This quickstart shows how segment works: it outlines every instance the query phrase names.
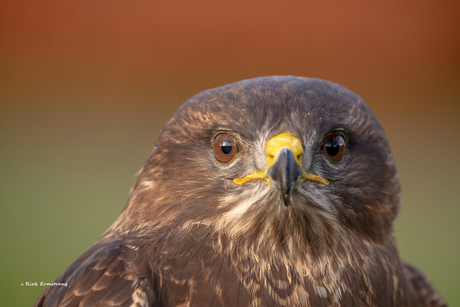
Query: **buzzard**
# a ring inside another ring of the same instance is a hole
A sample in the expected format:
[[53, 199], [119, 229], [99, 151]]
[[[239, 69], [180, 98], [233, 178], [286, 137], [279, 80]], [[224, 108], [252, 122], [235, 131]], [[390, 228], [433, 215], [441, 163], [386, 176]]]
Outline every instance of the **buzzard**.
[[141, 170], [124, 209], [116, 221], [91, 248], [82, 254], [55, 282], [66, 286], [49, 286], [34, 306], [356, 306], [445, 306], [443, 299], [421, 272], [400, 259], [392, 232], [393, 224], [401, 205], [399, 176], [384, 133], [374, 114], [361, 98], [340, 85], [322, 80], [288, 76], [275, 76], [246, 80], [199, 93], [181, 106], [164, 127], [150, 155]]

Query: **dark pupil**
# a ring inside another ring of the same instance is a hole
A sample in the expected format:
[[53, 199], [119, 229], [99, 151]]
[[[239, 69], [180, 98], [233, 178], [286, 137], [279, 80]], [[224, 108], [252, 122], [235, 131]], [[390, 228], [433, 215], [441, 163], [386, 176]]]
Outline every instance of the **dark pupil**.
[[232, 150], [232, 145], [230, 141], [226, 140], [224, 140], [221, 145], [222, 152], [225, 154], [229, 154]]
[[332, 139], [328, 141], [326, 145], [326, 150], [327, 152], [330, 156], [334, 156], [338, 154], [340, 147], [339, 143], [335, 140], [337, 139]]

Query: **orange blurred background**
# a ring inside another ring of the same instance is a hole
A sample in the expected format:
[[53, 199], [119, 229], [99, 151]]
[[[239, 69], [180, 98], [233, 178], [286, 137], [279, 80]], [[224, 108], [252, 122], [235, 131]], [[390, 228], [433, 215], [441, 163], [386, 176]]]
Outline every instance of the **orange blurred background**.
[[0, 305], [31, 305], [45, 288], [20, 286], [27, 281], [51, 282], [110, 226], [123, 207], [135, 174], [147, 156], [161, 128], [180, 104], [199, 91], [243, 79], [267, 75], [296, 75], [321, 78], [340, 83], [362, 96], [372, 108], [384, 127], [400, 171], [403, 189], [403, 209], [396, 223], [396, 236], [402, 257], [420, 267], [434, 282], [451, 305], [460, 304], [460, 239], [460, 164], [457, 155], [460, 151], [458, 135], [460, 108], [460, 2], [452, 1], [315, 1], [167, 1], [13, 1], [3, 0], [0, 4], [0, 214], [2, 279], [0, 283]]

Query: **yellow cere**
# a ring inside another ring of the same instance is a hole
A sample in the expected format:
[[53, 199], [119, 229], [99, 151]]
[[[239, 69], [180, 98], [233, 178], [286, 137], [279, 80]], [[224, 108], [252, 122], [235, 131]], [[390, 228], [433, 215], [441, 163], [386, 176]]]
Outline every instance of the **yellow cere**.
[[259, 170], [243, 178], [237, 178], [233, 179], [234, 183], [239, 184], [243, 184], [253, 179], [264, 179], [268, 181], [268, 177], [266, 174], [271, 165], [273, 165], [277, 159], [280, 151], [284, 147], [288, 147], [293, 153], [297, 163], [299, 164], [302, 169], [304, 175], [300, 178], [304, 180], [309, 180], [322, 183], [328, 185], [329, 181], [319, 176], [314, 175], [304, 170], [302, 164], [303, 149], [302, 142], [297, 138], [287, 133], [282, 133], [272, 138], [268, 141], [266, 146], [267, 164], [267, 168], [264, 170]]

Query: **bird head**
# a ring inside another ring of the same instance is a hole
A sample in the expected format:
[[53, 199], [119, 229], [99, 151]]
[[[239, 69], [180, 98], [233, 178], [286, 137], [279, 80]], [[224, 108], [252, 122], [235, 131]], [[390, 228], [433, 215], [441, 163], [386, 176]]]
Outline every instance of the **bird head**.
[[120, 218], [125, 232], [156, 227], [185, 227], [198, 224], [251, 244], [258, 242], [274, 249], [284, 244], [320, 249], [351, 236], [371, 241], [380, 241], [392, 231], [392, 225], [400, 206], [399, 177], [383, 131], [374, 114], [361, 98], [340, 85], [322, 80], [287, 76], [250, 79], [199, 93], [183, 104], [164, 127], [149, 158], [142, 169], [127, 205]]

